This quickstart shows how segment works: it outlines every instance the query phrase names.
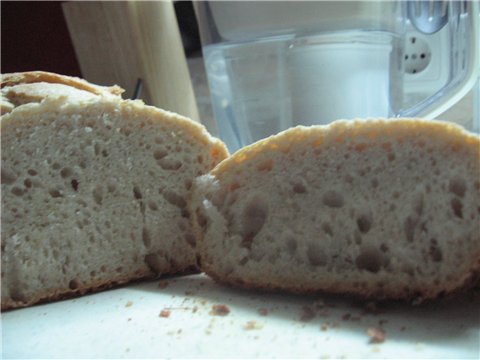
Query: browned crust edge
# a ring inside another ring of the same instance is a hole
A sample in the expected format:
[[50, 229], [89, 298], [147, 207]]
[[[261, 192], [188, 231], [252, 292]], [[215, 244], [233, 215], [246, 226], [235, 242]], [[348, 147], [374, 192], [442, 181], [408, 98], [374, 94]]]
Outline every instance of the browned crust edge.
[[75, 77], [66, 76], [44, 71], [32, 71], [30, 72], [20, 72], [16, 73], [2, 74], [1, 79], [1, 88], [8, 86], [12, 86], [20, 84], [38, 83], [41, 82], [59, 84], [67, 85], [77, 89], [86, 91], [97, 95], [108, 94], [119, 96], [125, 91], [122, 88], [116, 85], [107, 87], [108, 86], [101, 86], [90, 83], [85, 80]]
[[67, 289], [58, 289], [40, 294], [26, 302], [23, 302], [11, 300], [2, 300], [1, 307], [2, 312], [36, 305], [75, 298], [88, 294], [94, 294], [108, 289], [119, 288], [128, 284], [139, 283], [143, 281], [152, 280], [166, 276], [172, 275], [181, 276], [195, 274], [200, 272], [197, 266], [189, 266], [179, 269], [173, 269], [157, 274], [150, 271], [139, 271], [137, 274], [122, 276], [110, 281], [101, 281], [82, 286], [75, 290]]

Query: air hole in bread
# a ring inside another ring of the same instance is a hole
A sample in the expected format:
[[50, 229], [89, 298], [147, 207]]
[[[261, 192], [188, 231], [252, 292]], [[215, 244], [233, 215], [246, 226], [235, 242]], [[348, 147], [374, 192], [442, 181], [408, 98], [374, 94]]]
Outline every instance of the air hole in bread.
[[434, 262], [441, 262], [443, 258], [443, 255], [441, 249], [439, 248], [437, 240], [434, 238], [433, 237], [430, 241], [429, 254], [431, 258]]
[[407, 241], [409, 242], [413, 242], [414, 238], [415, 230], [415, 228], [417, 224], [417, 220], [416, 220], [412, 217], [410, 216], [405, 219], [403, 227], [404, 229], [404, 233]]
[[350, 174], [346, 174], [344, 178], [345, 182], [349, 184], [352, 184], [354, 180], [352, 176]]
[[78, 191], [79, 182], [75, 179], [72, 179], [71, 181], [71, 185], [74, 191]]
[[456, 178], [451, 179], [449, 185], [449, 191], [460, 197], [464, 197], [466, 190], [466, 183], [464, 179], [459, 177], [454, 177]]
[[70, 177], [72, 174], [73, 173], [71, 168], [67, 167], [64, 167], [60, 172], [61, 177], [64, 178]]
[[267, 172], [272, 170], [273, 168], [273, 159], [270, 159], [266, 160], [257, 165], [257, 170], [260, 171], [267, 171]]
[[187, 178], [184, 182], [185, 188], [188, 190], [190, 190], [193, 184], [192, 180], [188, 179]]
[[310, 265], [315, 266], [325, 266], [327, 262], [327, 258], [325, 254], [321, 245], [316, 241], [310, 241], [307, 245], [307, 257], [310, 264]]
[[360, 270], [365, 270], [373, 273], [377, 273], [380, 269], [383, 263], [383, 256], [381, 252], [376, 248], [372, 246], [364, 246], [355, 261], [356, 266]]
[[371, 180], [371, 184], [372, 188], [377, 188], [379, 184], [379, 183], [378, 179], [374, 178]]
[[159, 160], [165, 157], [168, 153], [165, 149], [161, 148], [163, 149], [156, 149], [153, 153], [154, 158], [157, 160]]
[[344, 200], [343, 195], [335, 191], [331, 190], [325, 193], [322, 198], [323, 204], [329, 207], [336, 208], [341, 208], [344, 204]]
[[78, 289], [80, 285], [78, 280], [76, 279], [72, 279], [69, 283], [68, 285], [69, 289], [73, 290], [77, 290]]
[[95, 156], [97, 156], [100, 154], [101, 148], [100, 150], [100, 145], [97, 143], [95, 143], [94, 146], [94, 152]]
[[198, 155], [197, 158], [197, 162], [200, 164], [204, 163], [203, 162], [203, 156], [202, 155]]
[[394, 161], [396, 157], [394, 153], [393, 152], [390, 152], [387, 154], [387, 158], [389, 162], [393, 162]]
[[249, 200], [242, 213], [241, 221], [242, 229], [242, 233], [243, 237], [242, 246], [250, 248], [253, 239], [258, 233], [264, 225], [266, 221], [268, 214], [268, 207], [265, 201], [259, 196], [255, 196]]
[[387, 245], [384, 243], [383, 242], [380, 246], [380, 250], [384, 253], [388, 252], [389, 248], [388, 245]]
[[62, 197], [62, 196], [61, 192], [57, 189], [50, 189], [49, 192], [50, 196], [54, 198]]
[[185, 240], [190, 246], [195, 247], [196, 243], [195, 237], [190, 233], [186, 233], [188, 234], [185, 234]]
[[99, 205], [101, 205], [103, 200], [103, 192], [100, 186], [97, 186], [93, 191], [93, 197], [95, 202]]
[[16, 174], [12, 171], [2, 166], [1, 171], [1, 183], [4, 184], [11, 184], [15, 182], [17, 178]]
[[323, 223], [322, 225], [322, 229], [324, 233], [330, 236], [333, 236], [333, 231], [329, 223]]
[[206, 227], [207, 223], [207, 218], [198, 207], [195, 212], [197, 222], [200, 227], [204, 229]]
[[293, 192], [299, 194], [303, 194], [307, 192], [307, 186], [304, 179], [300, 178], [299, 178], [292, 181], [292, 188]]
[[118, 273], [122, 273], [123, 271], [123, 267], [120, 266], [118, 267], [114, 270]]
[[135, 199], [137, 200], [142, 199], [143, 196], [141, 191], [140, 190], [138, 186], [134, 186], [133, 189], [133, 194]]
[[370, 230], [372, 222], [371, 216], [364, 214], [357, 218], [357, 226], [361, 233], [366, 233]]
[[179, 160], [166, 157], [163, 158], [157, 161], [157, 163], [162, 169], [167, 170], [178, 170], [182, 165], [182, 164]]
[[455, 216], [461, 219], [463, 219], [463, 205], [461, 201], [457, 198], [453, 198], [451, 201], [451, 207], [453, 212]]
[[32, 183], [31, 179], [28, 178], [24, 180], [24, 185], [26, 188], [30, 188], [32, 187]]
[[164, 198], [171, 204], [180, 208], [184, 208], [186, 207], [186, 203], [185, 199], [173, 191], [168, 190], [163, 193]]
[[61, 166], [61, 165], [56, 162], [55, 161], [52, 165], [52, 168], [55, 170], [59, 170]]
[[158, 209], [158, 207], [156, 203], [152, 201], [149, 201], [148, 204], [149, 209], [153, 211], [157, 211]]
[[109, 154], [107, 150], [105, 149], [103, 149], [102, 152], [102, 156], [104, 157], [108, 157]]

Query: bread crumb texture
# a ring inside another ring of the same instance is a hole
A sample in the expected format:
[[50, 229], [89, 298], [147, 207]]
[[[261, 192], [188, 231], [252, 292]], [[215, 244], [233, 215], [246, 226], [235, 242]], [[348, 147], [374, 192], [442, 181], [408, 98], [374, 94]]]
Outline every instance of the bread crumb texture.
[[[68, 79], [59, 84], [30, 83], [7, 86], [2, 81], [2, 97], [16, 106], [1, 118], [2, 146], [1, 180], [2, 194], [1, 234], [2, 266], [2, 309], [27, 305], [42, 301], [104, 288], [135, 279], [182, 271], [195, 265], [195, 240], [190, 223], [190, 214], [186, 206], [193, 180], [197, 176], [206, 173], [227, 155], [224, 144], [210, 136], [202, 126], [178, 115], [145, 105], [139, 101], [120, 100], [115, 91], [106, 93], [92, 85], [97, 94], [81, 81], [82, 89], [71, 87], [66, 91], [57, 92], [59, 86], [68, 86]], [[24, 90], [26, 85], [36, 85], [35, 91]], [[23, 101], [15, 100], [21, 95]]]
[[443, 122], [412, 119], [371, 119], [351, 121], [337, 121], [328, 126], [296, 127], [242, 149], [195, 182], [192, 212], [199, 237], [199, 251], [202, 268], [219, 281], [242, 286], [303, 292], [324, 291], [353, 294], [373, 299], [428, 299], [472, 284], [480, 269], [480, 138], [455, 125]]

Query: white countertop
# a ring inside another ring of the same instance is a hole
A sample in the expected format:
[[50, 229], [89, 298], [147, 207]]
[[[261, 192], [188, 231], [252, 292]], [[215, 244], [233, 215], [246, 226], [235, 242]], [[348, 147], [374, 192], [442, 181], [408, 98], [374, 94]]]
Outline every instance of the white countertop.
[[[479, 298], [471, 293], [457, 299], [437, 301], [426, 305], [389, 304], [377, 305], [376, 309], [351, 299], [334, 296], [299, 296], [280, 294], [264, 294], [254, 291], [230, 289], [217, 284], [204, 275], [192, 275], [159, 281], [139, 283], [83, 297], [6, 312], [2, 314], [2, 342], [3, 358], [248, 358], [436, 358], [478, 359], [480, 355], [480, 315]], [[225, 305], [230, 312], [224, 316], [212, 314], [214, 305]], [[385, 335], [383, 342], [371, 342], [372, 331], [383, 331]]]

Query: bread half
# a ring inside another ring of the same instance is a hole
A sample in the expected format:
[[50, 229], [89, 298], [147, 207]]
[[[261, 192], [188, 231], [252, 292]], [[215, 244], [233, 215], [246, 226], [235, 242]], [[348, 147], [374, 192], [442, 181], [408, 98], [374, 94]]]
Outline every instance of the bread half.
[[80, 79], [41, 72], [2, 75], [1, 164], [2, 207], [1, 222], [1, 281], [1, 307], [5, 309], [30, 305], [34, 303], [105, 288], [137, 279], [185, 271], [195, 266], [195, 242], [186, 205], [194, 177], [207, 172], [228, 155], [224, 144], [209, 135], [202, 126], [182, 116], [145, 105], [140, 101], [121, 100], [121, 88], [96, 86]]
[[297, 127], [242, 149], [195, 182], [192, 208], [198, 240], [197, 245], [202, 269], [220, 282], [247, 287], [284, 290], [303, 293], [320, 291], [349, 294], [372, 299], [429, 299], [462, 288], [473, 282], [480, 270], [480, 141], [478, 136], [468, 133], [459, 127], [445, 122], [410, 119], [371, 119], [364, 121], [338, 121], [327, 126]]

